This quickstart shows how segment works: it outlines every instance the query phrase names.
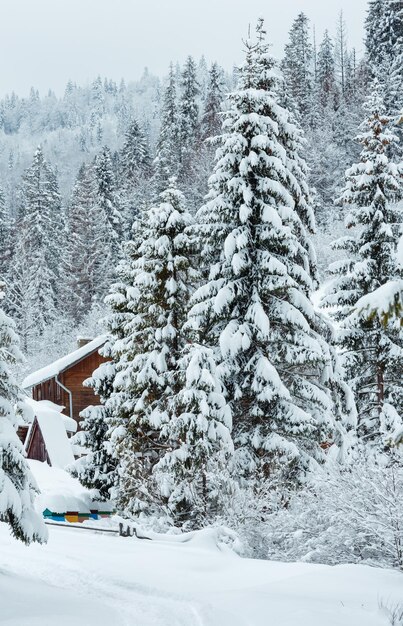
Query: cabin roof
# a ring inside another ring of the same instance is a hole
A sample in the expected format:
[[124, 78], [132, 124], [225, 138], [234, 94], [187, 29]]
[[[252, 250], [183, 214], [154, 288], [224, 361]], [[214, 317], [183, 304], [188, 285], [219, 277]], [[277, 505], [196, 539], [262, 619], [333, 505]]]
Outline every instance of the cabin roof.
[[23, 389], [27, 389], [55, 377], [99, 349], [106, 341], [107, 337], [106, 335], [101, 335], [81, 347], [46, 366], [32, 373], [26, 377], [22, 383]]
[[39, 402], [32, 401], [35, 416], [26, 440], [26, 448], [28, 451], [36, 423], [38, 424], [45, 444], [50, 463], [54, 467], [64, 468], [74, 462], [74, 457], [71, 445], [67, 436], [66, 427], [62, 414], [46, 406], [44, 406]]

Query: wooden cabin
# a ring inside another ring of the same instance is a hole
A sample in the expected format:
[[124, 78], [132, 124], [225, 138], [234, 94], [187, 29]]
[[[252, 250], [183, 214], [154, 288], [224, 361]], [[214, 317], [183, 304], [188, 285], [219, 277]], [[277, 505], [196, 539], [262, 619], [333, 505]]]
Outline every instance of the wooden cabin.
[[99, 350], [104, 344], [106, 340], [105, 335], [92, 340], [79, 340], [79, 346], [75, 351], [40, 369], [26, 377], [22, 384], [23, 389], [32, 391], [32, 398], [39, 402], [46, 400], [64, 407], [64, 414], [75, 420], [80, 430], [80, 412], [89, 406], [100, 404], [92, 389], [83, 386], [84, 381], [91, 377], [93, 373], [106, 359], [99, 354]]

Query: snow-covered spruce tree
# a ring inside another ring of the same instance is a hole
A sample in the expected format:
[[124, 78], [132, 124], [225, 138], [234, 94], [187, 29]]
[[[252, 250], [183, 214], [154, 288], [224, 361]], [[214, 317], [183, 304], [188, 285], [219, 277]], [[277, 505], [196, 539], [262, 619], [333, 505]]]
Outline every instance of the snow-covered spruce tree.
[[113, 255], [114, 232], [99, 201], [97, 180], [92, 165], [82, 165], [79, 171], [70, 202], [67, 208], [65, 252], [64, 265], [64, 297], [65, 309], [68, 315], [78, 324], [89, 311], [93, 303], [102, 299], [107, 291], [112, 274], [111, 259]]
[[197, 80], [197, 70], [195, 62], [190, 55], [186, 60], [182, 75], [181, 85], [182, 89], [180, 99], [180, 130], [181, 152], [181, 179], [185, 179], [187, 170], [192, 159], [195, 148], [200, 138], [199, 108], [198, 104], [199, 88]]
[[195, 213], [203, 203], [208, 189], [208, 179], [210, 175], [216, 147], [215, 142], [210, 140], [220, 133], [221, 123], [220, 113], [224, 96], [223, 71], [215, 62], [210, 69], [205, 103], [200, 125], [200, 130], [192, 143], [190, 158], [183, 168], [184, 181], [183, 185], [187, 199], [190, 212]]
[[392, 59], [396, 52], [395, 46], [402, 43], [403, 15], [402, 5], [400, 0], [370, 0], [365, 26], [366, 26], [366, 45], [367, 59], [371, 67], [374, 72], [388, 60]]
[[10, 262], [13, 254], [12, 235], [12, 220], [7, 206], [6, 205], [4, 190], [0, 186], [0, 280], [4, 281], [10, 272]]
[[[282, 219], [285, 225], [289, 220], [289, 226], [296, 235], [300, 246], [300, 253], [296, 252], [293, 258], [294, 264], [298, 269], [296, 275], [290, 267], [290, 274], [308, 299], [319, 283], [316, 253], [310, 236], [316, 233], [315, 217], [313, 208], [314, 198], [308, 184], [308, 167], [302, 155], [306, 153], [306, 140], [303, 132], [295, 119], [294, 108], [289, 110], [284, 104], [282, 114], [277, 118], [278, 138], [285, 151], [286, 176], [285, 185], [294, 203], [294, 216], [284, 214]], [[354, 443], [356, 423], [356, 409], [353, 395], [344, 380], [344, 373], [341, 363], [333, 346], [333, 327], [329, 322], [310, 308], [311, 315], [309, 319], [312, 331], [321, 344], [326, 365], [323, 369], [320, 379], [320, 384], [330, 395], [332, 403], [331, 415], [334, 429], [330, 438], [338, 450], [336, 457], [341, 463], [346, 460]], [[257, 25], [257, 33], [259, 44], [256, 51], [256, 63], [259, 73], [258, 86], [269, 91], [276, 88], [276, 82], [279, 78], [275, 70], [275, 62], [270, 55], [270, 46], [265, 41], [264, 21], [260, 19]], [[284, 82], [280, 87], [281, 101], [284, 101]]]
[[261, 472], [270, 477], [277, 470], [290, 482], [300, 478], [314, 461], [323, 458], [320, 443], [333, 436], [332, 403], [326, 384], [331, 371], [331, 356], [328, 344], [320, 332], [322, 323], [307, 297], [313, 286], [311, 251], [307, 245], [306, 224], [311, 225], [312, 215], [305, 189], [304, 169], [295, 152], [299, 134], [293, 135], [288, 113], [277, 104], [278, 72], [263, 43], [260, 23], [258, 44], [247, 43], [246, 62], [240, 73], [240, 88], [230, 96], [230, 109], [224, 115], [224, 130], [207, 202], [198, 212], [198, 231], [204, 242], [203, 258], [210, 266], [208, 282], [196, 291], [190, 316], [192, 324], [200, 333], [204, 344], [219, 348], [217, 356], [233, 411], [234, 433], [241, 470], [246, 473]]
[[[367, 61], [373, 76], [377, 77], [382, 86], [384, 101], [388, 114], [395, 115], [403, 105], [403, 8], [400, 0], [372, 0], [369, 4], [369, 9], [366, 21], [366, 43]], [[400, 145], [390, 146], [389, 151], [394, 158], [403, 153]], [[403, 138], [403, 133], [397, 129], [396, 133], [401, 142]]]
[[119, 176], [118, 176], [122, 207], [121, 211], [124, 223], [125, 238], [129, 239], [132, 226], [140, 207], [150, 194], [148, 187], [148, 183], [151, 173], [152, 162], [150, 157], [149, 142], [144, 125], [140, 125], [136, 119], [132, 119], [125, 134], [125, 141], [119, 155]]
[[384, 56], [385, 52], [384, 47], [385, 43], [382, 36], [382, 44], [380, 47], [380, 36], [384, 20], [385, 8], [385, 0], [370, 0], [368, 8], [368, 12], [365, 23], [366, 33], [366, 38], [365, 42], [366, 46], [366, 53], [367, 59], [371, 67], [373, 67], [379, 64]]
[[110, 149], [105, 145], [96, 157], [94, 166], [96, 179], [98, 186], [98, 200], [102, 211], [106, 216], [111, 235], [113, 256], [116, 263], [118, 258], [123, 228], [123, 219], [120, 210], [120, 201], [117, 188]]
[[305, 14], [301, 12], [294, 21], [289, 34], [289, 42], [285, 45], [284, 58], [281, 65], [287, 85], [290, 90], [291, 94], [297, 105], [303, 123], [307, 124], [312, 108], [313, 78], [313, 48], [310, 40], [309, 25], [309, 20]]
[[330, 266], [330, 271], [335, 277], [324, 299], [324, 305], [337, 307], [334, 316], [340, 324], [338, 342], [343, 351], [348, 381], [355, 392], [359, 418], [358, 433], [367, 442], [382, 444], [383, 419], [389, 420], [384, 411], [403, 416], [403, 390], [401, 365], [403, 356], [402, 329], [394, 323], [383, 326], [378, 316], [369, 317], [354, 309], [363, 296], [370, 299], [372, 293], [401, 274], [397, 266], [395, 253], [403, 219], [403, 213], [396, 203], [402, 191], [398, 167], [388, 159], [387, 152], [396, 139], [390, 127], [390, 119], [385, 113], [380, 85], [375, 78], [366, 104], [367, 118], [361, 125], [361, 132], [357, 139], [362, 146], [360, 162], [352, 166], [346, 173], [346, 186], [339, 202], [351, 209], [346, 219], [346, 228], [357, 228], [357, 234], [342, 238], [334, 243], [334, 247], [349, 252], [349, 257]]
[[[0, 308], [0, 521], [9, 524], [13, 535], [27, 544], [34, 541], [42, 543], [46, 541], [47, 537], [46, 529], [40, 515], [34, 510], [34, 499], [38, 490], [24, 456], [23, 449], [16, 432], [17, 426], [17, 419], [14, 407], [20, 398], [21, 393], [11, 373], [11, 369], [21, 358], [19, 344], [14, 325], [9, 317]], [[0, 290], [5, 285], [1, 283]]]
[[[115, 485], [116, 473], [116, 461], [113, 456], [108, 439], [108, 418], [110, 418], [105, 403], [112, 393], [115, 368], [113, 361], [109, 361], [102, 364], [95, 370], [90, 378], [84, 381], [84, 385], [92, 388], [99, 398], [102, 405], [88, 407], [79, 415], [83, 418], [81, 422], [81, 429], [74, 437], [74, 442], [87, 450], [87, 454], [76, 460], [69, 470], [72, 475], [78, 478], [85, 487], [97, 490], [97, 499], [108, 500], [111, 495], [111, 488]], [[99, 352], [104, 356], [110, 358], [110, 345], [108, 341]]]
[[57, 314], [58, 277], [61, 259], [61, 247], [60, 230], [63, 230], [63, 220], [60, 207], [60, 198], [54, 173], [46, 161], [40, 147], [34, 155], [32, 166], [25, 171], [21, 188], [19, 210], [16, 227], [17, 237], [15, 245], [15, 259], [13, 272], [9, 279], [10, 287], [7, 302], [8, 311], [12, 314], [22, 339], [24, 350], [32, 348], [34, 342], [55, 319]]
[[207, 92], [201, 122], [201, 135], [203, 140], [217, 136], [221, 130], [221, 113], [224, 96], [223, 74], [222, 70], [217, 63], [213, 63], [209, 73], [209, 80], [207, 88]]
[[177, 365], [178, 369], [174, 386], [176, 391], [169, 403], [170, 420], [162, 427], [162, 437], [168, 441], [170, 446], [155, 468], [156, 481], [162, 495], [166, 500], [166, 511], [177, 526], [185, 525], [189, 527], [199, 528], [218, 516], [221, 511], [224, 491], [229, 491], [231, 482], [228, 470], [228, 464], [233, 452], [231, 433], [232, 425], [231, 410], [224, 397], [222, 385], [217, 374], [214, 354], [211, 349], [195, 344], [190, 344], [185, 350]]
[[149, 173], [151, 164], [147, 141], [144, 133], [137, 120], [133, 119], [130, 124], [125, 134], [125, 141], [120, 154], [121, 173], [120, 174], [126, 185], [130, 184], [134, 186], [138, 183], [139, 179]]
[[118, 509], [126, 514], [156, 511], [161, 500], [152, 470], [171, 445], [160, 433], [169, 419], [169, 400], [174, 392], [178, 362], [185, 343], [183, 332], [189, 298], [196, 273], [192, 266], [193, 244], [186, 231], [193, 220], [186, 209], [184, 197], [172, 180], [170, 186], [161, 196], [161, 204], [145, 211], [143, 219], [134, 224], [134, 240], [127, 245], [127, 257], [118, 270], [121, 281], [112, 291], [108, 301], [114, 311], [109, 320], [111, 339], [110, 353], [115, 365], [113, 390], [105, 405], [107, 411], [112, 417], [108, 420], [110, 447], [117, 462], [117, 482], [114, 494]]
[[329, 106], [332, 107], [336, 104], [335, 100], [337, 92], [335, 70], [335, 61], [334, 44], [326, 29], [319, 49], [317, 59], [317, 73], [318, 93], [321, 106], [325, 108]]
[[155, 190], [156, 197], [166, 189], [170, 178], [177, 175], [179, 170], [180, 156], [180, 135], [179, 116], [176, 93], [176, 78], [174, 69], [172, 64], [171, 64], [161, 112], [161, 125], [160, 132], [157, 144], [156, 157], [154, 161], [154, 170], [152, 182]]

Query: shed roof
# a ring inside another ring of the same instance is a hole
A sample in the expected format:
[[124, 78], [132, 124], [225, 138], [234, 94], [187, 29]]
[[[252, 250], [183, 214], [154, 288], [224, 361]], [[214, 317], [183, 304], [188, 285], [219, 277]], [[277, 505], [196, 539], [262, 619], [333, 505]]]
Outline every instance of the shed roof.
[[28, 425], [32, 423], [36, 415], [45, 411], [58, 414], [63, 422], [67, 433], [75, 433], [77, 430], [77, 421], [62, 413], [64, 407], [47, 400], [43, 400], [37, 401], [32, 398], [24, 398], [24, 404], [29, 410], [29, 414], [24, 416], [26, 420], [24, 423]]
[[32, 373], [26, 377], [22, 383], [23, 389], [27, 389], [56, 376], [85, 358], [92, 353], [98, 350], [106, 342], [107, 336], [105, 335], [101, 335], [83, 346], [48, 365]]
[[31, 401], [34, 408], [35, 418], [30, 428], [26, 441], [26, 449], [28, 449], [31, 438], [31, 434], [35, 426], [35, 422], [37, 422], [43, 438], [51, 465], [54, 467], [64, 468], [74, 462], [74, 457], [71, 445], [67, 436], [66, 427], [62, 414], [46, 406], [39, 402]]

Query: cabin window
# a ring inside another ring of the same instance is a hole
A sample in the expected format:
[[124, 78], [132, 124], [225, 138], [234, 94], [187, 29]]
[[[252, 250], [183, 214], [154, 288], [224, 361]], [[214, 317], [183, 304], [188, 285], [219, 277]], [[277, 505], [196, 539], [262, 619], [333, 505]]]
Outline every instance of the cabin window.
[[61, 388], [59, 384], [58, 383], [54, 383], [56, 384], [56, 396], [57, 400], [60, 400], [61, 398]]

